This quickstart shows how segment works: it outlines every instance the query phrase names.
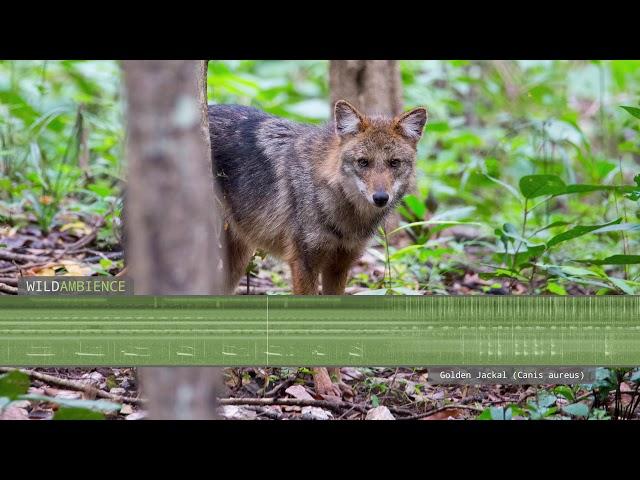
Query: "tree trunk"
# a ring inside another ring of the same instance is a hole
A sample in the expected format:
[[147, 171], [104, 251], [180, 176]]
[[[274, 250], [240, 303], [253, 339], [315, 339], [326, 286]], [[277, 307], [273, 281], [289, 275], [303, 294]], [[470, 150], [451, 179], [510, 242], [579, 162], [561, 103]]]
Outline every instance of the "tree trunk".
[[[218, 213], [209, 142], [206, 91], [206, 61], [125, 61], [123, 68], [128, 101], [128, 124], [127, 155], [129, 166], [127, 197], [127, 260], [136, 295], [206, 295], [222, 293], [221, 248], [220, 242], [221, 218]], [[146, 367], [139, 370], [142, 388], [149, 402], [149, 417], [155, 419], [215, 419], [215, 400], [221, 376], [218, 368], [154, 368]]]
[[402, 94], [402, 86], [398, 61], [394, 60], [331, 60], [330, 65], [330, 87], [332, 104], [341, 99], [346, 100], [365, 113], [371, 114], [376, 113], [390, 115], [398, 115], [403, 109]]

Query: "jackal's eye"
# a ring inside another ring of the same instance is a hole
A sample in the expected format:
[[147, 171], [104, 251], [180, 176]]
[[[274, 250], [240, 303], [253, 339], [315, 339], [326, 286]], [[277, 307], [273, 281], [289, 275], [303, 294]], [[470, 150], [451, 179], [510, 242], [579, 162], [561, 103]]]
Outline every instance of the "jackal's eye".
[[358, 165], [363, 168], [367, 167], [369, 164], [369, 160], [364, 158], [361, 158], [357, 160]]
[[393, 168], [396, 168], [400, 166], [401, 162], [401, 160], [397, 159], [393, 159], [389, 161], [389, 166]]

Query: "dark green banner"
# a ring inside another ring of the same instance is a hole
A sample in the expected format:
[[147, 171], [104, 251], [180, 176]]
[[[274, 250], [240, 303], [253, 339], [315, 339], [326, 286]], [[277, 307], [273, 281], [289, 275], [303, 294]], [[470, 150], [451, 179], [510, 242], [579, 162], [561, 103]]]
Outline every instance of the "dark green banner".
[[304, 296], [168, 296], [86, 297], [12, 297], [0, 298], [0, 366], [126, 366], [151, 365], [290, 366], [370, 365], [383, 366], [491, 365], [585, 365], [640, 366], [640, 296], [563, 297], [557, 296]]

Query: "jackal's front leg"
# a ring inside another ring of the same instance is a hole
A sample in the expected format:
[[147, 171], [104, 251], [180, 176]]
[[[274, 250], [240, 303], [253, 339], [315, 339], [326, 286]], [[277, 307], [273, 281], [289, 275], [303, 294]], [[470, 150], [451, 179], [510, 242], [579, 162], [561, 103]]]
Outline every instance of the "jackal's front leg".
[[318, 271], [301, 260], [294, 260], [290, 262], [290, 266], [292, 278], [293, 294], [296, 295], [318, 295], [319, 275]]
[[322, 271], [322, 291], [323, 295], [343, 295], [345, 290], [351, 265], [358, 257], [357, 253], [338, 250], [334, 255], [330, 262], [325, 265]]
[[[352, 264], [358, 255], [354, 252], [348, 252], [339, 250], [331, 260], [331, 262], [325, 265], [322, 271], [322, 291], [323, 295], [343, 295], [347, 284], [349, 271]], [[354, 392], [342, 379], [340, 367], [328, 369], [323, 368], [321, 372], [314, 372], [314, 380], [316, 384], [316, 390], [319, 390], [318, 385], [322, 381], [324, 391], [329, 392], [323, 394], [333, 394], [337, 393], [339, 397], [343, 394], [348, 397], [354, 397]]]
[[[304, 262], [300, 260], [295, 260], [290, 262], [291, 273], [292, 277], [294, 295], [318, 295], [318, 280], [319, 274], [308, 266], [308, 262]], [[339, 386], [334, 384], [326, 368], [320, 367], [312, 368], [312, 372], [316, 393], [323, 396], [327, 395], [341, 397], [341, 392]]]

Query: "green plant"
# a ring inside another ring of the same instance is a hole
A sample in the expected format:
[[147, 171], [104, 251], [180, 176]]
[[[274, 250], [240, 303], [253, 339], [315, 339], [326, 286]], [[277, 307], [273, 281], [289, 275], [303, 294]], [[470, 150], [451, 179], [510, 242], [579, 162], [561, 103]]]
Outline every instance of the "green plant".
[[[616, 232], [640, 231], [640, 224], [622, 223], [622, 218], [598, 225], [576, 225], [552, 236], [544, 242], [536, 241], [543, 232], [554, 231], [571, 223], [558, 220], [543, 226], [529, 234], [527, 229], [531, 214], [537, 208], [560, 196], [595, 192], [632, 193], [636, 188], [632, 186], [619, 186], [576, 184], [566, 185], [559, 176], [552, 175], [528, 175], [520, 179], [520, 194], [522, 198], [522, 226], [520, 230], [508, 222], [494, 231], [503, 249], [496, 250], [502, 259], [502, 266], [494, 266], [494, 272], [484, 277], [502, 277], [528, 284], [532, 290], [535, 273], [542, 271], [553, 277], [619, 291], [623, 293], [632, 294], [637, 284], [607, 275], [604, 270], [596, 268], [588, 269], [565, 266], [538, 261], [542, 259], [551, 259], [552, 251], [556, 246], [589, 234]], [[638, 255], [614, 255], [603, 260], [573, 260], [582, 263], [588, 263], [594, 265], [625, 265], [639, 263]], [[558, 283], [551, 282], [551, 293], [559, 292]], [[531, 273], [527, 276], [523, 275], [525, 270]], [[518, 194], [514, 189], [512, 193], [519, 198]], [[534, 203], [540, 196], [544, 199]]]

